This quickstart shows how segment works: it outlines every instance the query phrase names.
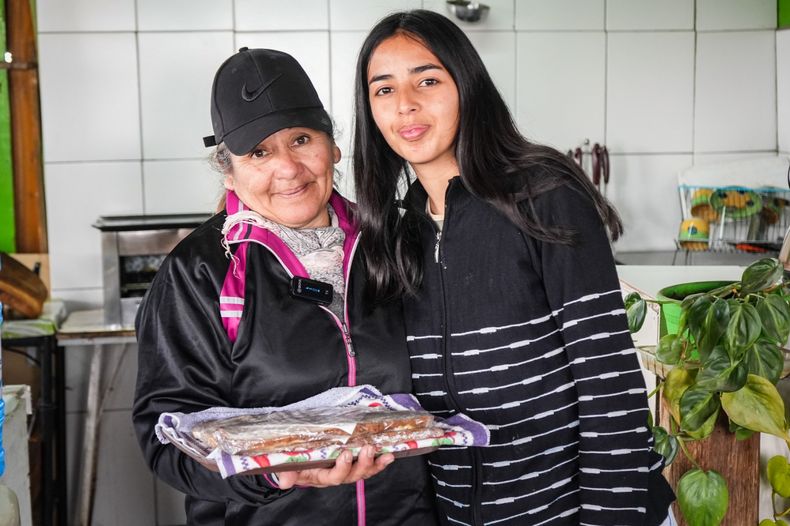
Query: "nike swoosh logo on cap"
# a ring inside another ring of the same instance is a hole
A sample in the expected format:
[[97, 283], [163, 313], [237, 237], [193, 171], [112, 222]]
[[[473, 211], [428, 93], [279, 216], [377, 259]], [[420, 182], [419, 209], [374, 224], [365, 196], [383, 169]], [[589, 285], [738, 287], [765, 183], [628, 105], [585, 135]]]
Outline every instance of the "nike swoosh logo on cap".
[[269, 81], [269, 82], [259, 87], [259, 88], [252, 92], [248, 90], [245, 82], [242, 87], [241, 94], [242, 98], [246, 101], [251, 102], [258, 98], [268, 87], [282, 76], [282, 73], [280, 73]]

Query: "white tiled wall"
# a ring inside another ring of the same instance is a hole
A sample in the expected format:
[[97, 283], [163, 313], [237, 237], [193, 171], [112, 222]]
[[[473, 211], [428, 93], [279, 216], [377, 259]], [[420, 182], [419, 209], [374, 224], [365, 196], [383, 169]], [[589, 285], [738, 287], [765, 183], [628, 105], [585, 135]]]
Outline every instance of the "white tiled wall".
[[51, 260], [57, 263], [49, 267], [55, 296], [58, 288], [68, 289], [101, 288], [100, 232], [91, 226], [98, 216], [103, 214], [130, 215], [143, 213], [143, 207], [140, 160], [126, 161], [46, 163], [45, 176], [46, 208], [48, 221], [49, 249]]
[[[339, 170], [347, 174], [352, 126], [352, 97], [355, 57], [369, 27], [392, 10], [423, 7], [447, 14], [445, 0], [167, 0], [37, 0], [39, 55], [47, 207], [53, 295], [69, 300], [72, 309], [101, 305], [100, 236], [90, 225], [98, 215], [214, 211], [220, 190], [219, 177], [208, 169], [200, 139], [211, 132], [208, 103], [211, 79], [219, 64], [241, 45], [279, 48], [296, 55], [314, 81], [319, 94], [338, 125], [338, 143], [345, 155]], [[564, 151], [589, 141], [607, 143], [612, 156], [612, 177], [606, 192], [621, 212], [627, 233], [616, 247], [618, 251], [672, 249], [679, 219], [676, 172], [693, 164], [790, 152], [790, 31], [776, 31], [776, 0], [487, 0], [490, 10], [480, 23], [458, 22], [478, 49], [523, 133], [533, 140], [551, 144]], [[128, 419], [134, 372], [132, 351], [112, 394], [110, 424], [117, 423], [116, 431], [124, 448], [117, 474], [104, 464], [98, 469], [104, 488], [94, 514], [106, 524], [125, 524], [119, 516], [146, 510], [141, 523], [167, 525], [184, 522], [179, 494], [152, 480], [131, 439]], [[69, 358], [70, 435], [79, 438], [89, 351], [74, 349]], [[351, 176], [340, 179], [340, 189], [350, 195]], [[74, 482], [79, 459], [69, 458]], [[68, 450], [75, 457], [80, 449], [73, 441]]]
[[611, 171], [613, 175], [606, 190], [606, 195], [619, 210], [625, 229], [621, 244], [639, 243], [643, 250], [661, 250], [666, 248], [663, 239], [672, 238], [676, 235], [680, 213], [680, 206], [676, 188], [676, 179], [666, 174], [674, 174], [692, 164], [691, 154], [631, 155], [611, 155]]
[[[368, 31], [377, 20], [394, 11], [422, 8], [422, 0], [366, 0], [363, 4], [357, 0], [329, 0], [329, 27], [331, 31]], [[292, 3], [287, 9], [298, 9]], [[284, 7], [284, 3], [279, 4]]]
[[143, 159], [195, 158], [205, 154], [201, 138], [211, 133], [211, 122], [208, 110], [213, 74], [207, 64], [218, 66], [234, 51], [233, 35], [232, 31], [198, 32], [138, 32], [139, 75], [143, 148]]
[[695, 150], [702, 152], [741, 151], [758, 150], [769, 151], [776, 150], [776, 82], [775, 31], [758, 30], [754, 31], [700, 32], [697, 36], [696, 86], [695, 101]]
[[606, 0], [606, 26], [608, 31], [659, 30], [694, 30], [694, 0], [665, 0], [658, 2], [651, 0]]
[[606, 143], [612, 151], [649, 153], [662, 152], [690, 152], [693, 146], [694, 68], [694, 33], [689, 31], [655, 32], [614, 32], [608, 35], [608, 51], [606, 103]]
[[240, 31], [282, 31], [305, 30], [329, 30], [329, 6], [326, 0], [301, 0], [298, 5], [298, 9], [285, 7], [281, 0], [235, 0], [235, 30]]
[[104, 33], [75, 32], [71, 33], [44, 33], [39, 35], [39, 52], [44, 162], [140, 160], [140, 122], [136, 34], [132, 32], [116, 32]]
[[588, 32], [544, 31], [532, 32], [517, 32], [516, 54], [518, 58], [516, 72], [516, 82], [519, 95], [515, 109], [517, 122], [523, 132], [534, 141], [550, 144], [560, 149], [575, 147], [586, 138], [596, 142], [603, 142], [605, 133], [606, 49], [606, 35], [603, 31]]
[[74, 32], [107, 31], [135, 31], [135, 0], [117, 0], [110, 2], [103, 0], [76, 0], [65, 2], [58, 0], [39, 0], [36, 2], [38, 31], [42, 33], [59, 31]]
[[136, 0], [137, 10], [137, 31], [151, 31], [230, 30], [234, 29], [233, 18], [233, 0], [168, 0], [164, 3], [160, 0]]
[[603, 31], [605, 19], [605, 0], [516, 0], [515, 5], [515, 29], [519, 31]]
[[777, 92], [778, 148], [780, 152], [786, 155], [790, 155], [790, 29], [785, 29], [776, 32], [776, 56], [777, 78]]
[[721, 30], [768, 29], [775, 29], [777, 20], [777, 8], [775, 0], [696, 0], [697, 29], [700, 31]]

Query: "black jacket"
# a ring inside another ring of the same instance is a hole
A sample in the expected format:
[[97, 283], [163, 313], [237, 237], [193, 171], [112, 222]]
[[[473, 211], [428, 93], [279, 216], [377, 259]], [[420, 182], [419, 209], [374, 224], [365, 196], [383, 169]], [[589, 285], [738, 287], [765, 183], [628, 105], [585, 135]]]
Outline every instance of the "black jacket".
[[[354, 255], [347, 286], [349, 330], [355, 356], [350, 356], [336, 318], [316, 304], [289, 296], [289, 274], [272, 251], [256, 242], [248, 245], [244, 308], [236, 341], [232, 346], [220, 318], [219, 296], [230, 262], [220, 244], [225, 212], [210, 219], [181, 242], [165, 260], [141, 305], [137, 320], [139, 368], [133, 415], [134, 427], [147, 462], [159, 478], [186, 494], [189, 525], [359, 525], [357, 491], [354, 484], [330, 488], [279, 490], [268, 484], [261, 476], [234, 476], [224, 480], [169, 445], [159, 444], [153, 428], [161, 412], [195, 412], [214, 406], [247, 407], [280, 406], [296, 402], [333, 387], [369, 383], [386, 393], [411, 392], [410, 371], [399, 302], [373, 306], [365, 300], [363, 264], [360, 251]], [[363, 483], [367, 525], [435, 525], [434, 497], [423, 456], [396, 460], [385, 471]]]
[[492, 434], [489, 448], [442, 448], [428, 457], [441, 510], [455, 524], [547, 525], [564, 526], [583, 524], [649, 526], [662, 523], [674, 495], [661, 474], [663, 458], [652, 450], [644, 380], [627, 327], [622, 298], [608, 239], [591, 199], [568, 183], [537, 196], [533, 218], [550, 227], [562, 227], [577, 233], [574, 245], [541, 242], [524, 234], [490, 204], [471, 195], [456, 177], [447, 189], [445, 214], [441, 236], [425, 212], [426, 193], [417, 181], [409, 192], [405, 219], [422, 246], [424, 278], [418, 296], [405, 302], [406, 323], [415, 392], [423, 407], [443, 418], [460, 411], [487, 425]]

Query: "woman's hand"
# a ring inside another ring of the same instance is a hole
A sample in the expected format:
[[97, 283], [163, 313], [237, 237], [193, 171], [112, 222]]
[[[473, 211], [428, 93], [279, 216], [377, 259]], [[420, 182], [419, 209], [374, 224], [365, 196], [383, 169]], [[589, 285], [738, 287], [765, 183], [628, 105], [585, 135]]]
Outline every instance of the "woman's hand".
[[394, 456], [390, 453], [385, 454], [375, 459], [375, 446], [363, 446], [355, 462], [351, 451], [343, 451], [332, 468], [319, 468], [294, 471], [280, 472], [276, 473], [280, 489], [288, 489], [294, 486], [325, 487], [354, 482], [372, 477], [383, 470], [394, 460]]

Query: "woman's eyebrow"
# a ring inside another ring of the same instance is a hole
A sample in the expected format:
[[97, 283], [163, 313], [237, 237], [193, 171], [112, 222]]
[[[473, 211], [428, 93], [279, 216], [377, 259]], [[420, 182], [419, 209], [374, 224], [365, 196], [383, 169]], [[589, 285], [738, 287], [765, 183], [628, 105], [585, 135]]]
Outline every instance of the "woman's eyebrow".
[[410, 74], [420, 73], [434, 69], [440, 70], [444, 69], [440, 66], [432, 63], [427, 64], [415, 67], [409, 70]]
[[[440, 70], [445, 69], [440, 66], [432, 63], [417, 66], [409, 69], [409, 74], [416, 74], [435, 69]], [[382, 74], [371, 77], [369, 81], [369, 85], [379, 81], [392, 79], [393, 75], [391, 74]]]

